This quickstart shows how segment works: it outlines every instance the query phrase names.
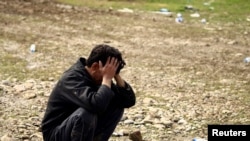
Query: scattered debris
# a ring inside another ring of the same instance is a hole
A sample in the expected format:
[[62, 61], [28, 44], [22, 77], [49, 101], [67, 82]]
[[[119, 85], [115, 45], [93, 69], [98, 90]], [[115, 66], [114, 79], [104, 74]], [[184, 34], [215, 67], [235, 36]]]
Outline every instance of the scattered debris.
[[183, 18], [181, 13], [178, 13], [176, 19], [174, 20], [178, 23], [182, 23], [183, 22]]
[[30, 50], [32, 53], [36, 51], [36, 46], [37, 45], [33, 44], [30, 46]]
[[197, 8], [195, 8], [191, 5], [187, 5], [183, 8], [188, 11], [194, 11], [192, 12], [199, 11], [199, 9]]
[[246, 57], [243, 61], [245, 63], [250, 63], [250, 57]]
[[186, 5], [185, 8], [187, 10], [194, 10], [193, 6], [191, 5]]
[[211, 4], [207, 2], [204, 2], [203, 5], [208, 6]]
[[116, 10], [119, 12], [126, 13], [131, 13], [135, 12], [131, 9], [127, 8], [122, 8], [124, 9], [120, 9]]
[[214, 10], [214, 7], [211, 6], [210, 7], [211, 3], [212, 2], [204, 2], [203, 5], [206, 6], [210, 6], [209, 8], [210, 10]]
[[193, 13], [195, 14], [191, 14], [190, 16], [196, 18], [200, 17], [200, 14], [198, 13]]
[[207, 22], [205, 18], [203, 18], [202, 20], [201, 18], [201, 23], [206, 24]]
[[165, 8], [162, 8], [158, 11], [154, 11], [154, 13], [161, 14], [165, 15], [169, 17], [172, 17], [173, 13], [169, 11], [169, 10]]
[[162, 8], [161, 7], [160, 12], [169, 12], [168, 9], [164, 8]]

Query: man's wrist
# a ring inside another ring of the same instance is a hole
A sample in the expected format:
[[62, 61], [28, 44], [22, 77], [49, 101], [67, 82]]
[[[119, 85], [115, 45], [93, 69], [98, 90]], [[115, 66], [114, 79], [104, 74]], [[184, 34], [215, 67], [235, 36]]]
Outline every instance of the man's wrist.
[[114, 76], [116, 77], [114, 77], [118, 86], [121, 87], [125, 87], [125, 82], [118, 73], [117, 75]]
[[102, 81], [102, 85], [105, 85], [109, 87], [110, 88], [111, 88], [111, 84], [112, 80], [110, 79], [103, 79]]

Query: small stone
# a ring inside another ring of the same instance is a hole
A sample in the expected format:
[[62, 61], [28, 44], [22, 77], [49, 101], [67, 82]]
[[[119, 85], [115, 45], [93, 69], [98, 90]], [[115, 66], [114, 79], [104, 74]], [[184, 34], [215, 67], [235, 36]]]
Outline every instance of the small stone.
[[135, 122], [133, 120], [127, 119], [129, 120], [125, 120], [124, 123], [125, 124], [133, 124]]
[[2, 136], [0, 140], [3, 141], [13, 141], [13, 140], [9, 134], [4, 134], [6, 135]]
[[142, 138], [141, 132], [140, 131], [136, 131], [130, 134], [129, 135], [129, 139], [133, 141], [143, 141]]

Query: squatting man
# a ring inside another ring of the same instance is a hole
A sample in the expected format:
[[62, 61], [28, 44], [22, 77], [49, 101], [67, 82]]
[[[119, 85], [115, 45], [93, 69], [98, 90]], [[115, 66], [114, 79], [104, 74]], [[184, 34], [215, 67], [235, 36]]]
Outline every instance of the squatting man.
[[103, 44], [101, 44], [94, 47], [87, 59], [81, 57], [67, 70], [66, 70], [58, 81], [51, 93], [48, 101], [46, 110], [41, 124], [44, 141], [108, 141], [108, 140], [114, 131], [124, 113], [124, 109], [135, 105], [136, 99], [132, 88], [129, 83], [124, 80], [120, 75], [120, 71], [125, 65], [121, 52], [117, 49], [111, 46]]

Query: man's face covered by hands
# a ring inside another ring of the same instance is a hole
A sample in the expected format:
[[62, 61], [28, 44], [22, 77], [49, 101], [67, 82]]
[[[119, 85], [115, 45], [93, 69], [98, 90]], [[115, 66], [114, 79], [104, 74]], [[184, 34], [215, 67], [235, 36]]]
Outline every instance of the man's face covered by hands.
[[[111, 80], [115, 75], [119, 74], [121, 69], [124, 67], [125, 63], [124, 61], [119, 61], [117, 58], [113, 57], [108, 57], [107, 61], [106, 62], [104, 66], [100, 60], [98, 63], [98, 66], [92, 68], [96, 69], [95, 72], [94, 78], [97, 83], [97, 84], [101, 84], [103, 79], [107, 79]], [[96, 64], [97, 66], [97, 63], [95, 63]]]
[[[102, 70], [104, 69], [104, 70], [110, 66], [114, 65], [115, 64], [110, 64], [112, 61], [112, 63], [116, 62], [115, 65], [116, 68], [115, 73], [114, 75], [119, 74], [121, 70], [126, 64], [124, 60], [122, 59], [122, 55], [120, 51], [117, 49], [108, 45], [100, 44], [102, 45], [98, 45], [94, 48], [93, 49], [89, 57], [86, 62], [86, 63], [88, 67], [92, 67], [93, 64], [95, 64], [94, 70], [96, 71], [94, 75], [95, 79], [98, 79], [98, 81], [101, 81], [104, 74]], [[97, 69], [98, 67], [98, 71]]]

